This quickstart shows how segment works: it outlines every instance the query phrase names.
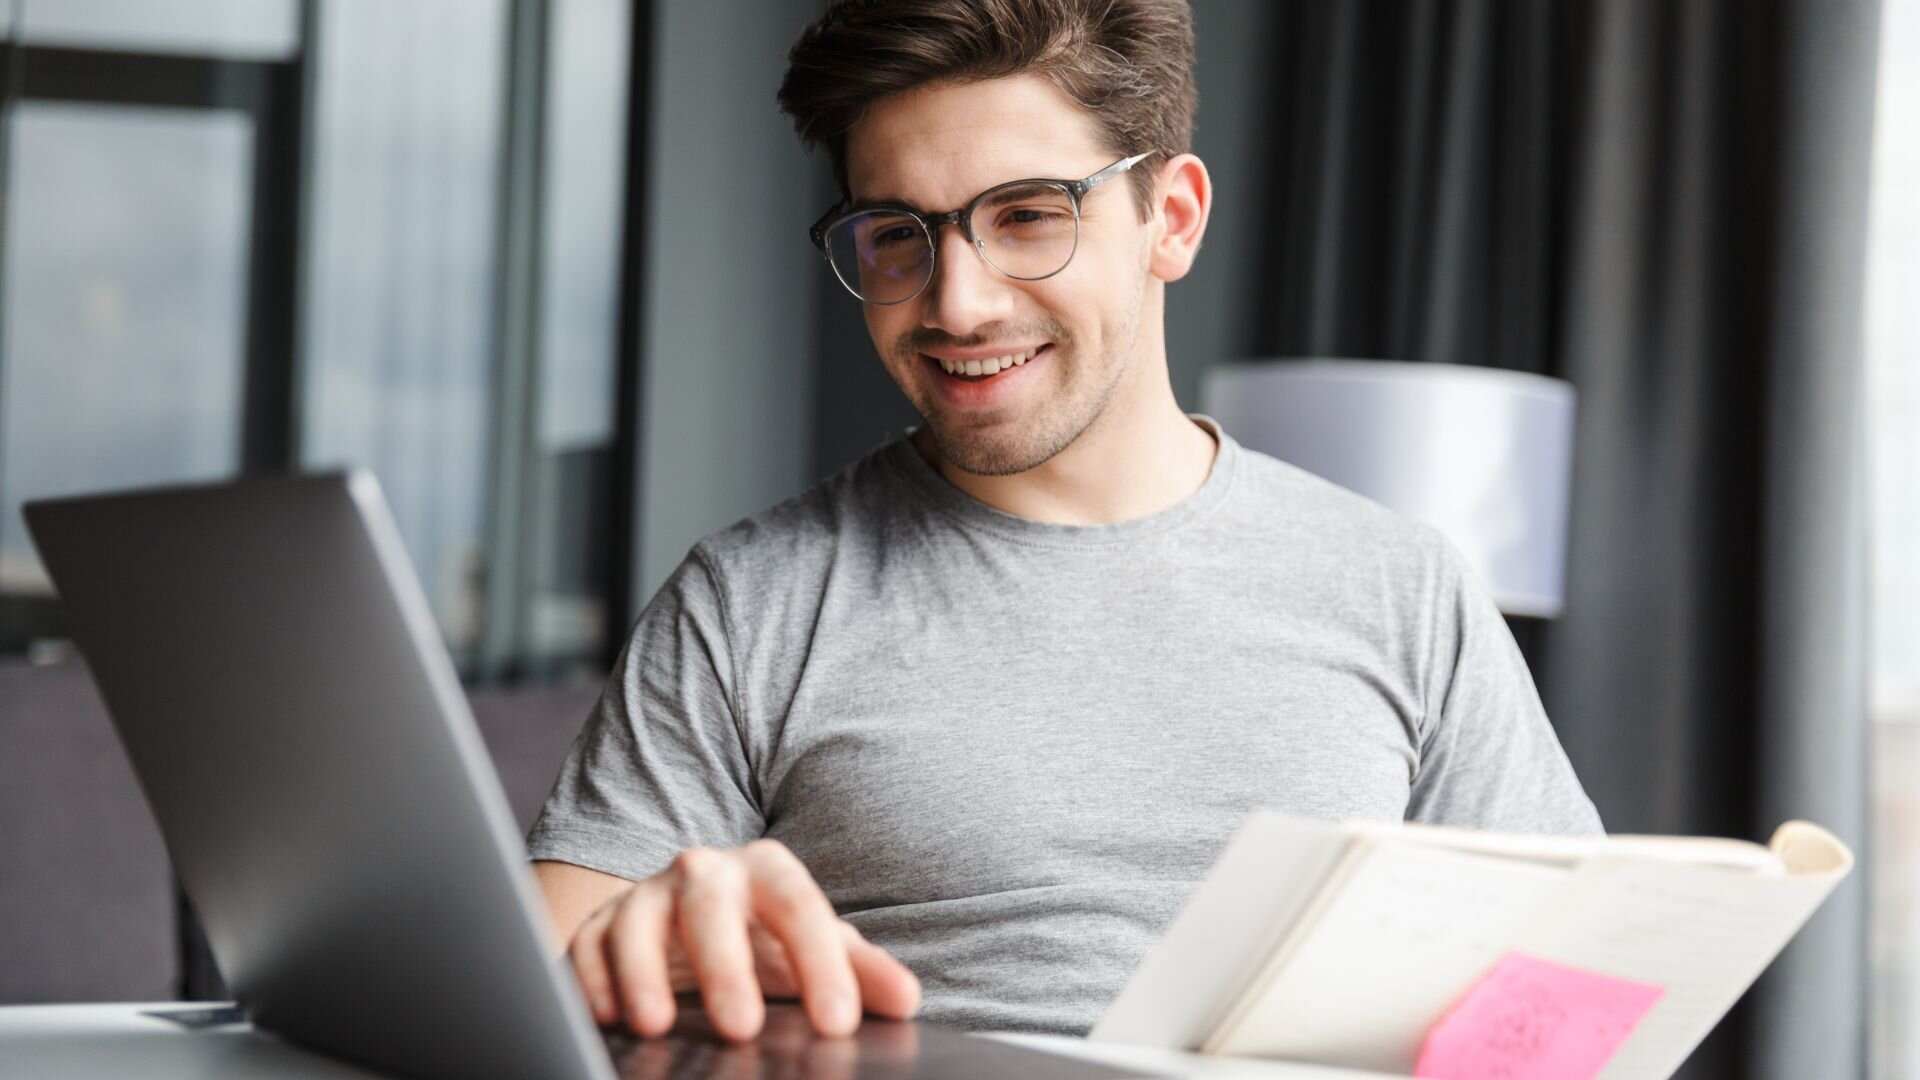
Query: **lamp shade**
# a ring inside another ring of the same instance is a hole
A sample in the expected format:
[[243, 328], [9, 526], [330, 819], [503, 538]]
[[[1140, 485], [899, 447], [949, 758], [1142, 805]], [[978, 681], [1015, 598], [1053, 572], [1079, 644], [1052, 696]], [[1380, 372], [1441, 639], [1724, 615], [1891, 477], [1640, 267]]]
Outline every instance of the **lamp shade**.
[[1439, 528], [1460, 549], [1502, 611], [1514, 615], [1553, 617], [1562, 613], [1575, 394], [1570, 384], [1549, 377], [1483, 367], [1367, 360], [1314, 359], [1264, 361], [1215, 366], [1203, 377], [1202, 408], [1245, 446], [1292, 463], [1408, 516]]

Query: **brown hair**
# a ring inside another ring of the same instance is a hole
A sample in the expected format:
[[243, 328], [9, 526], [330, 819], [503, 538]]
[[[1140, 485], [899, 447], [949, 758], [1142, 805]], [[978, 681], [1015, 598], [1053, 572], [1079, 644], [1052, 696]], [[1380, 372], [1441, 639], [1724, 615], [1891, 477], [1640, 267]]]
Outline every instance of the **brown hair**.
[[836, 180], [846, 193], [846, 136], [873, 104], [892, 95], [934, 83], [973, 82], [1027, 73], [1045, 76], [1087, 111], [1116, 156], [1152, 151], [1155, 155], [1127, 173], [1143, 217], [1149, 217], [1155, 165], [1190, 148], [1196, 96], [1193, 80], [1194, 45], [1189, 0], [837, 0], [795, 43], [777, 99], [807, 146], [827, 146]]

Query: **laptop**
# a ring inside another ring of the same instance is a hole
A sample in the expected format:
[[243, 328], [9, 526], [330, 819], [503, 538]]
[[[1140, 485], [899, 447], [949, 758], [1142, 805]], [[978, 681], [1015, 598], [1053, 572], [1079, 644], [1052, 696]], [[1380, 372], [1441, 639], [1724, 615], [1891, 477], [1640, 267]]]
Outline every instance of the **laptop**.
[[868, 1019], [851, 1040], [814, 1039], [797, 1007], [770, 1008], [768, 1033], [753, 1047], [727, 1047], [694, 1010], [663, 1040], [639, 1040], [596, 1028], [548, 923], [521, 838], [428, 604], [373, 475], [358, 470], [40, 501], [25, 506], [26, 521], [150, 804], [227, 985], [254, 1025], [298, 1044], [389, 1073], [422, 1078], [605, 1080], [622, 1076], [783, 1075], [1072, 1078], [1141, 1075], [916, 1023]]

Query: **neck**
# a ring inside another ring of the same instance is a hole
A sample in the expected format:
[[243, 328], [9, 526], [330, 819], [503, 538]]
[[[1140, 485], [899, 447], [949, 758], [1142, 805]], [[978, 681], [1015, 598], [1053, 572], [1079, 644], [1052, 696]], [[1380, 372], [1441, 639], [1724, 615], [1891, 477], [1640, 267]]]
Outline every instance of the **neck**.
[[1109, 524], [1149, 516], [1174, 506], [1201, 488], [1210, 473], [1218, 448], [1214, 438], [1180, 409], [1170, 384], [1159, 304], [1142, 311], [1136, 352], [1106, 408], [1069, 446], [1042, 464], [1019, 474], [984, 477], [960, 470], [944, 459], [925, 427], [913, 435], [914, 446], [950, 483], [979, 501], [1010, 514], [1041, 522], [1077, 525]]

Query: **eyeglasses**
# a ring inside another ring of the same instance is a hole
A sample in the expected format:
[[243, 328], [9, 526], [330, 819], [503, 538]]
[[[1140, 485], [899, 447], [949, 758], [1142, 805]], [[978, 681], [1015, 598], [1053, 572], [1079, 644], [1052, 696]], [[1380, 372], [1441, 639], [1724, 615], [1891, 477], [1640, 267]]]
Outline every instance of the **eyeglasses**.
[[1125, 158], [1081, 180], [1027, 179], [1000, 184], [975, 196], [963, 209], [932, 215], [903, 205], [879, 205], [844, 213], [838, 204], [809, 229], [810, 238], [829, 263], [839, 280], [855, 297], [868, 304], [893, 305], [916, 298], [932, 278], [937, 257], [936, 236], [940, 225], [959, 225], [984, 263], [1002, 274], [1020, 280], [1041, 280], [1065, 269], [1077, 247], [1081, 202], [1088, 192], [1151, 156], [1150, 152]]

